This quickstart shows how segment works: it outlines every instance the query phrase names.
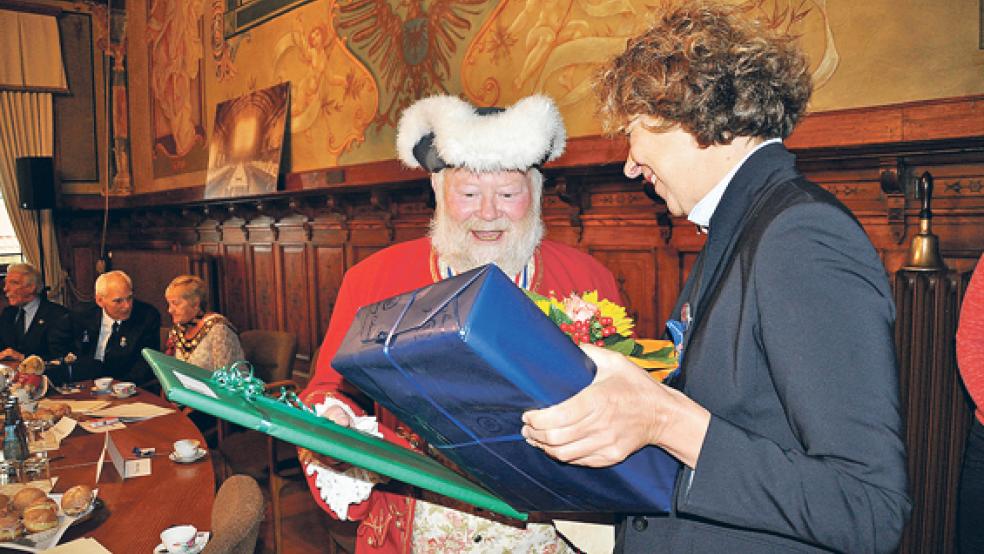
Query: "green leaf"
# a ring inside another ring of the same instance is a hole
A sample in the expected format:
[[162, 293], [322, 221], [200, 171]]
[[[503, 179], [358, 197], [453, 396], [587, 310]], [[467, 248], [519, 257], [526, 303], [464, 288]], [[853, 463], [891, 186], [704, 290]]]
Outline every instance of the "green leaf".
[[563, 311], [559, 309], [555, 306], [551, 304], [549, 318], [557, 324], [566, 323], [573, 323], [573, 320]]
[[634, 356], [640, 358], [650, 360], [671, 360], [675, 354], [675, 348], [672, 346], [668, 346], [655, 351], [636, 355]]
[[619, 336], [620, 340], [612, 344], [607, 346], [611, 350], [621, 353], [627, 356], [631, 355], [635, 347], [639, 346], [633, 339], [626, 339]]

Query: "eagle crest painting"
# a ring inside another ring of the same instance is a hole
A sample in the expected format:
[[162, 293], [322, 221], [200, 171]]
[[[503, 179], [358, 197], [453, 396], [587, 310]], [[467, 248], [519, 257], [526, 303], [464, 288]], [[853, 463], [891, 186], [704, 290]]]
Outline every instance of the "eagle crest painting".
[[377, 128], [394, 127], [402, 110], [418, 98], [438, 92], [448, 93], [447, 81], [451, 80], [453, 60], [487, 10], [486, 5], [495, 3], [488, 0], [409, 0], [401, 2], [388, 2], [384, 0], [352, 0], [336, 2], [334, 6], [334, 25], [338, 35], [347, 38], [348, 47], [368, 65], [379, 83], [379, 89], [393, 96], [383, 101], [373, 122]]

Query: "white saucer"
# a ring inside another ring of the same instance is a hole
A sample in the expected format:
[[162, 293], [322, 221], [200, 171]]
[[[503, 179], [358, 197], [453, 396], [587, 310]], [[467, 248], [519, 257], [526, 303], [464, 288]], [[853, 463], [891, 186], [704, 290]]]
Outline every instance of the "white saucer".
[[[194, 548], [188, 554], [196, 554], [202, 551], [206, 545], [210, 537], [210, 532], [203, 532], [199, 531], [196, 536], [196, 543]], [[153, 551], [153, 554], [168, 554], [169, 552], [165, 547], [163, 543], [156, 545]]]
[[90, 387], [90, 391], [94, 394], [100, 395], [105, 394], [112, 394], [113, 392], [110, 388], [104, 389], [100, 389], [94, 386]]
[[123, 399], [128, 398], [137, 394], [137, 391], [133, 391], [132, 393], [124, 394], [117, 394], [115, 391], [110, 393], [112, 397], [119, 399]]
[[169, 459], [177, 463], [190, 463], [195, 462], [203, 458], [207, 454], [207, 450], [203, 448], [199, 447], [195, 455], [189, 458], [183, 458], [179, 457], [177, 453], [173, 451], [169, 454]]

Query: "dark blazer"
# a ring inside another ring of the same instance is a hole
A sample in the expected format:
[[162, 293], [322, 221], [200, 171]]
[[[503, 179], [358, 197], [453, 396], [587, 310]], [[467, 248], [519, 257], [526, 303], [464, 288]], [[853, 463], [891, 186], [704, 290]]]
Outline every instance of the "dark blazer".
[[[122, 338], [107, 343], [103, 361], [94, 360], [94, 355], [98, 342], [103, 310], [98, 305], [88, 304], [72, 312], [72, 335], [74, 343], [73, 350], [78, 358], [72, 369], [72, 379], [77, 381], [97, 378], [103, 376], [110, 376], [116, 379], [133, 381], [139, 386], [144, 386], [155, 379], [141, 352], [144, 347], [160, 350], [160, 336], [161, 316], [157, 309], [147, 303], [134, 299], [134, 304], [129, 318], [121, 323], [119, 332]], [[67, 379], [66, 371], [59, 371], [60, 381]]]
[[[673, 313], [679, 319], [684, 301], [690, 303], [694, 319], [684, 341], [683, 391], [713, 415], [694, 471], [684, 468], [678, 475], [673, 513], [660, 517], [627, 516], [618, 529], [618, 549], [625, 552], [721, 553], [755, 552], [890, 552], [896, 547], [910, 510], [893, 335], [894, 305], [883, 265], [860, 225], [832, 195], [805, 180], [794, 169], [794, 157], [780, 143], [761, 148], [739, 169], [711, 219], [707, 242]], [[781, 202], [766, 219], [755, 221], [753, 206]], [[765, 202], [757, 204], [769, 191], [777, 192]]]
[[71, 340], [69, 313], [67, 309], [43, 298], [30, 326], [23, 337], [18, 339], [15, 326], [18, 308], [14, 306], [7, 306], [0, 314], [0, 349], [12, 348], [26, 356], [37, 355], [46, 361], [62, 357], [69, 351]]

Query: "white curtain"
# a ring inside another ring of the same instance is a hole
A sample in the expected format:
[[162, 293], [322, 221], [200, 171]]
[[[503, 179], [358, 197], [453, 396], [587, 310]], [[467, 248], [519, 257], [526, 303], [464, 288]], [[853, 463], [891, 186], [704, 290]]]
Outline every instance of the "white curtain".
[[[0, 188], [5, 206], [24, 254], [28, 262], [40, 268], [40, 255], [35, 211], [19, 208], [19, 191], [16, 180], [16, 158], [27, 156], [51, 156], [53, 152], [53, 119], [51, 94], [44, 92], [28, 92], [0, 91]], [[52, 221], [51, 210], [41, 210], [42, 237], [45, 259], [44, 269], [47, 284], [51, 287], [50, 298], [55, 301], [64, 301], [65, 274], [61, 267], [57, 242]]]

